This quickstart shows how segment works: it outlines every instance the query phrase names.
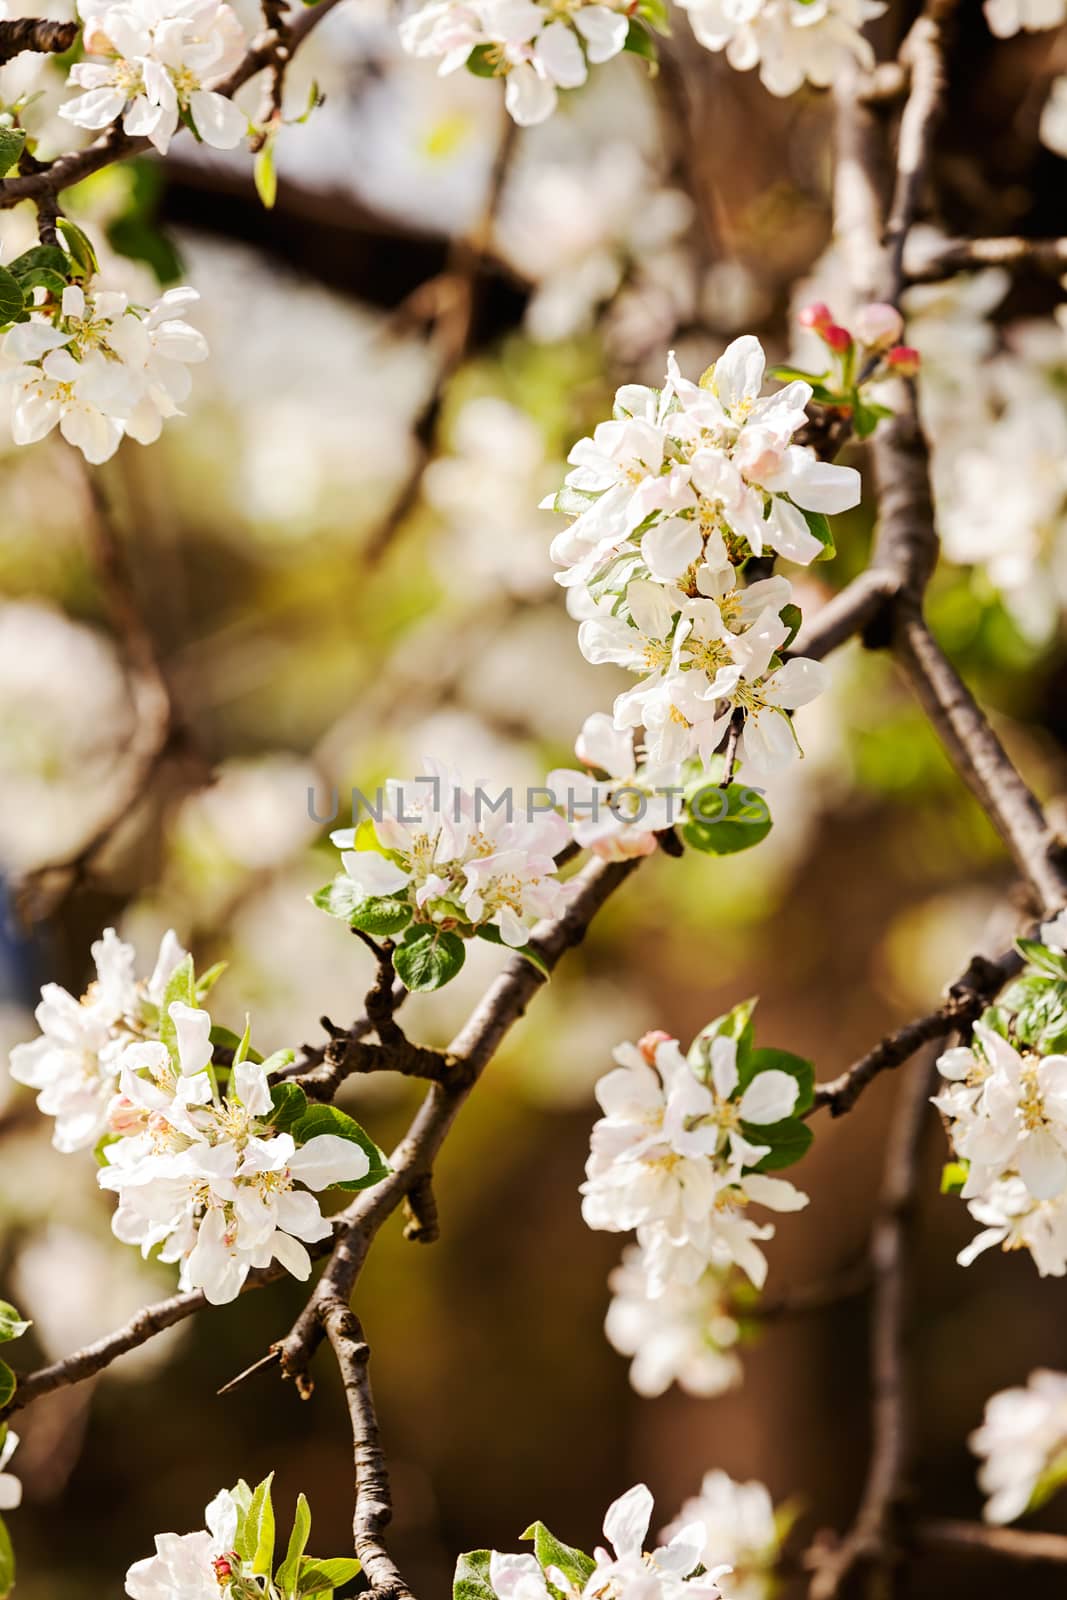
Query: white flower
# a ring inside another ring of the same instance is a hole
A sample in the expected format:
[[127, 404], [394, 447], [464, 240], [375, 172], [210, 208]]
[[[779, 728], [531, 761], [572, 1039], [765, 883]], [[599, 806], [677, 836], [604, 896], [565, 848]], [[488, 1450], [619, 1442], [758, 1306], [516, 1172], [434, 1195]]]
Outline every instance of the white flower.
[[549, 773], [547, 783], [559, 805], [566, 806], [576, 842], [607, 860], [622, 860], [649, 854], [657, 847], [656, 835], [681, 819], [681, 767], [676, 763], [653, 768], [637, 762], [632, 731], [618, 731], [608, 713], [592, 713], [586, 720], [574, 746], [580, 760], [609, 774], [605, 780], [596, 780], [587, 772], [560, 768]]
[[526, 127], [543, 121], [556, 110], [558, 89], [573, 89], [587, 81], [588, 63], [601, 64], [621, 52], [626, 42], [629, 24], [626, 9], [612, 5], [579, 3], [562, 10], [530, 0], [433, 0], [401, 23], [400, 36], [403, 47], [416, 56], [441, 58], [440, 73], [447, 73], [465, 64], [473, 49], [481, 48], [494, 74], [505, 77], [505, 106], [515, 122]]
[[1067, 1190], [1067, 1055], [1041, 1057], [1027, 1049], [1022, 1054], [994, 1030], [980, 1023], [975, 1025], [976, 1048], [951, 1050], [939, 1059], [939, 1069], [953, 1086], [935, 1101], [951, 1120], [952, 1139], [957, 1153], [971, 1165], [964, 1197], [981, 1192], [995, 1179], [1016, 1171], [1034, 1200], [1051, 1200]]
[[658, 1297], [650, 1294], [648, 1273], [640, 1246], [629, 1245], [608, 1283], [614, 1294], [605, 1321], [606, 1338], [618, 1352], [632, 1358], [629, 1376], [635, 1392], [649, 1397], [662, 1394], [675, 1382], [688, 1393], [707, 1397], [724, 1392], [741, 1381], [741, 1364], [733, 1348], [740, 1336], [739, 1326], [730, 1314], [725, 1275], [709, 1268], [695, 1285], [669, 1284]]
[[203, 336], [181, 319], [181, 313], [199, 298], [193, 289], [171, 289], [147, 312], [131, 307], [125, 294], [99, 290], [88, 296], [80, 286], [70, 285], [64, 290], [58, 322], [50, 321], [43, 311], [9, 330], [1, 349], [8, 368], [2, 379], [13, 386], [12, 433], [16, 444], [30, 444], [44, 437], [54, 426], [94, 464], [111, 457], [126, 433], [147, 445], [159, 437], [163, 418], [178, 415], [178, 403], [186, 398], [190, 384], [187, 365], [203, 360], [208, 352]]
[[343, 868], [363, 898], [398, 897], [408, 900], [416, 923], [497, 927], [505, 944], [523, 946], [538, 918], [558, 916], [575, 891], [559, 880], [554, 857], [571, 838], [569, 826], [554, 812], [519, 813], [513, 799], [496, 806], [497, 797], [478, 791], [467, 792], [439, 765], [431, 762], [421, 778], [387, 781], [381, 814], [373, 823], [377, 843], [388, 855], [361, 839], [360, 829], [337, 829], [330, 838], [341, 851]]
[[677, 1517], [664, 1529], [662, 1537], [668, 1539], [696, 1525], [704, 1532], [701, 1560], [706, 1567], [722, 1560], [732, 1569], [721, 1585], [726, 1600], [769, 1600], [776, 1588], [774, 1568], [780, 1552], [780, 1534], [770, 1493], [759, 1481], [737, 1482], [720, 1469], [706, 1472], [698, 1495], [685, 1501]]
[[[982, 1424], [968, 1439], [972, 1450], [983, 1459], [978, 1476], [979, 1484], [989, 1497], [983, 1512], [986, 1521], [997, 1525], [1011, 1522], [1026, 1512], [1038, 1489], [1051, 1489], [1062, 1478], [1067, 1441], [1067, 1374], [1039, 1369], [1031, 1374], [1026, 1387], [1009, 1388], [988, 1399]], [[1055, 1471], [1055, 1480], [1046, 1486], [1042, 1481]]]
[[60, 114], [75, 125], [96, 131], [122, 118], [125, 132], [132, 137], [146, 137], [164, 155], [182, 117], [188, 117], [205, 143], [223, 149], [235, 148], [247, 131], [247, 119], [231, 101], [205, 88], [204, 79], [221, 79], [241, 62], [246, 35], [230, 6], [217, 0], [132, 0], [115, 5], [106, 0], [78, 0], [87, 53], [106, 57], [108, 63], [80, 62], [71, 69], [69, 83], [85, 92], [61, 107]]
[[3, 1431], [3, 1440], [0, 1446], [0, 1511], [8, 1511], [16, 1508], [22, 1503], [22, 1486], [20, 1480], [13, 1474], [5, 1470], [9, 1463], [19, 1443], [19, 1436], [6, 1426]]
[[[1040, 138], [1047, 148], [1062, 156], [1067, 156], [1067, 75], [1061, 75], [1052, 82], [1040, 120]], [[1059, 10], [1064, 10], [1062, 3]]]
[[1007, 38], [1021, 31], [1040, 31], [1057, 27], [1067, 18], [1067, 5], [1064, 0], [985, 0], [984, 10], [986, 19], [991, 31], [999, 38]]
[[779, 1211], [803, 1208], [808, 1199], [789, 1183], [742, 1169], [758, 1161], [768, 1149], [748, 1141], [740, 1127], [743, 1117], [755, 1128], [788, 1117], [796, 1101], [797, 1082], [775, 1068], [756, 1073], [741, 1095], [733, 1042], [726, 1040], [714, 1056], [717, 1084], [702, 1084], [674, 1039], [650, 1034], [641, 1045], [623, 1044], [613, 1052], [618, 1066], [598, 1082], [595, 1094], [605, 1114], [593, 1127], [585, 1183], [581, 1186], [583, 1218], [591, 1228], [612, 1231], [638, 1230], [651, 1295], [659, 1297], [670, 1283], [696, 1284], [709, 1264], [723, 1269], [735, 1261], [759, 1288], [766, 1277], [766, 1261], [756, 1242], [773, 1237], [773, 1225], [755, 1223], [747, 1212], [751, 1201]]
[[784, 96], [796, 92], [806, 80], [820, 87], [830, 86], [853, 59], [868, 70], [874, 65], [873, 51], [860, 30], [887, 9], [879, 0], [774, 0], [678, 0], [689, 13], [694, 33], [700, 43], [712, 51], [724, 50], [731, 65], [740, 71], [759, 66], [761, 80], [771, 93]]
[[[610, 1548], [599, 1547], [594, 1551], [595, 1566], [581, 1592], [583, 1596], [609, 1594], [619, 1600], [721, 1600], [720, 1580], [728, 1568], [719, 1564], [695, 1574], [699, 1561], [699, 1527], [683, 1529], [668, 1544], [650, 1552], [644, 1549], [653, 1510], [653, 1498], [647, 1487], [640, 1483], [609, 1506], [602, 1527]], [[491, 1552], [490, 1581], [499, 1600], [544, 1600], [549, 1592], [546, 1581], [570, 1600], [578, 1600], [578, 1591], [563, 1573], [551, 1566], [544, 1573], [530, 1554], [510, 1555]]]
[[166, 1533], [155, 1537], [156, 1555], [134, 1562], [126, 1574], [125, 1593], [134, 1600], [218, 1600], [229, 1591], [228, 1577], [240, 1575], [241, 1563], [234, 1550], [237, 1536], [238, 1515], [236, 1503], [229, 1491], [221, 1491], [205, 1510], [206, 1529], [185, 1535]]
[[118, 1084], [120, 1054], [130, 1042], [158, 1034], [158, 1011], [170, 976], [185, 954], [171, 931], [164, 936], [152, 976], [141, 982], [134, 977], [135, 951], [108, 928], [91, 949], [97, 977], [79, 1001], [57, 984], [46, 984], [35, 1016], [42, 1036], [32, 1042], [14, 1047], [9, 1060], [13, 1079], [38, 1090], [37, 1108], [56, 1119], [53, 1140], [55, 1148], [67, 1153], [94, 1146], [107, 1129], [108, 1109]]
[[1040, 925], [1040, 942], [1049, 948], [1062, 954], [1067, 953], [1067, 910], [1063, 910], [1052, 920]]
[[1010, 1177], [995, 1181], [988, 1190], [967, 1202], [971, 1217], [983, 1225], [982, 1230], [956, 1257], [960, 1265], [968, 1266], [987, 1249], [999, 1247], [1005, 1251], [1028, 1249], [1040, 1276], [1060, 1276], [1067, 1274], [1067, 1197], [1061, 1195], [1051, 1201], [1035, 1201], [1020, 1178]]

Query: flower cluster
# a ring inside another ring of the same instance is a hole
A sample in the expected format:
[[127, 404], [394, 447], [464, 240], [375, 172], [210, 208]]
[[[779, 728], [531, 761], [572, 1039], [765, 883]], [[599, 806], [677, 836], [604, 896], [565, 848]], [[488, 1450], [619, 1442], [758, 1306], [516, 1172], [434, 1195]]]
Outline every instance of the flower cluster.
[[41, 1037], [15, 1047], [9, 1058], [12, 1078], [38, 1090], [38, 1110], [56, 1119], [52, 1141], [57, 1150], [67, 1153], [93, 1148], [107, 1131], [109, 1110], [119, 1085], [119, 1059], [128, 1044], [159, 1038], [161, 1007], [169, 980], [186, 955], [172, 931], [164, 936], [154, 970], [147, 980], [136, 979], [134, 950], [110, 928], [90, 948], [97, 976], [79, 1000], [55, 983], [45, 984], [36, 1014]]
[[342, 852], [343, 873], [314, 897], [318, 906], [364, 932], [377, 935], [405, 934], [395, 953], [396, 974], [412, 989], [435, 989], [455, 975], [464, 961], [464, 940], [476, 934], [514, 948], [523, 948], [536, 921], [561, 914], [574, 890], [559, 879], [555, 857], [570, 841], [570, 827], [556, 812], [517, 806], [510, 790], [495, 798], [479, 788], [465, 791], [443, 766], [430, 762], [426, 773], [411, 780], [389, 780], [372, 815], [357, 827], [335, 831], [330, 839]]
[[218, 971], [197, 984], [191, 960], [168, 934], [153, 977], [144, 985], [133, 977], [133, 952], [109, 931], [94, 948], [98, 977], [80, 1003], [56, 985], [46, 986], [38, 1015], [43, 1037], [13, 1051], [13, 1075], [40, 1088], [40, 1109], [56, 1116], [55, 1144], [70, 1152], [98, 1142], [102, 1163], [97, 1182], [119, 1198], [111, 1226], [117, 1238], [179, 1265], [182, 1289], [202, 1289], [210, 1303], [226, 1303], [238, 1294], [250, 1270], [277, 1261], [296, 1277], [306, 1279], [312, 1267], [307, 1248], [333, 1231], [312, 1192], [340, 1185], [359, 1188], [378, 1181], [387, 1169], [380, 1152], [355, 1121], [332, 1106], [310, 1108], [297, 1084], [281, 1084], [272, 1092], [269, 1073], [293, 1059], [288, 1051], [262, 1062], [250, 1048], [248, 1029], [241, 1040], [215, 1027], [200, 1002]]
[[731, 66], [742, 71], [758, 66], [761, 80], [770, 93], [784, 97], [797, 91], [807, 81], [821, 88], [831, 85], [854, 61], [869, 71], [876, 61], [871, 47], [862, 35], [862, 29], [886, 10], [883, 0], [678, 0], [689, 16], [696, 39], [710, 51], [725, 51]]
[[55, 301], [34, 308], [29, 318], [10, 327], [0, 348], [5, 369], [0, 376], [13, 387], [12, 432], [16, 444], [36, 443], [58, 425], [63, 436], [94, 464], [111, 458], [125, 434], [146, 445], [158, 439], [164, 419], [175, 416], [191, 385], [187, 366], [207, 358], [205, 338], [183, 318], [200, 296], [191, 288], [169, 289], [151, 309], [131, 306], [126, 294], [104, 291], [87, 293], [80, 284], [68, 284]]
[[534, 1539], [534, 1553], [504, 1554], [492, 1551], [482, 1571], [485, 1552], [461, 1558], [456, 1574], [457, 1590], [461, 1577], [478, 1575], [500, 1600], [550, 1600], [561, 1595], [567, 1600], [596, 1595], [640, 1596], [642, 1600], [722, 1600], [720, 1581], [730, 1568], [723, 1564], [711, 1564], [705, 1553], [704, 1526], [697, 1521], [674, 1534], [666, 1545], [648, 1552], [644, 1548], [653, 1510], [653, 1498], [647, 1486], [640, 1483], [613, 1503], [604, 1518], [603, 1531], [609, 1548], [598, 1547], [592, 1557], [560, 1542], [539, 1522], [525, 1535]]
[[61, 107], [60, 115], [76, 126], [95, 131], [109, 126], [121, 115], [127, 135], [147, 138], [164, 155], [181, 122], [191, 127], [198, 138], [215, 148], [233, 149], [248, 131], [248, 120], [227, 97], [204, 88], [204, 80], [219, 80], [240, 63], [246, 37], [234, 11], [222, 0], [126, 0], [116, 5], [107, 0], [79, 0], [78, 9], [84, 24], [83, 37], [86, 53], [106, 59], [79, 62], [70, 69], [69, 84], [84, 91]]
[[1042, 943], [1019, 941], [1029, 965], [1023, 976], [1003, 993], [974, 1028], [972, 1043], [946, 1051], [937, 1063], [946, 1085], [933, 1101], [945, 1118], [957, 1163], [947, 1171], [946, 1186], [959, 1191], [983, 1230], [958, 1258], [966, 1266], [987, 1248], [1029, 1249], [1042, 1276], [1067, 1274], [1067, 954], [1067, 916], [1042, 926]]
[[[753, 1049], [749, 1002], [702, 1031], [686, 1058], [677, 1040], [658, 1032], [614, 1051], [617, 1067], [598, 1082], [596, 1095], [604, 1114], [593, 1128], [583, 1193], [583, 1217], [591, 1228], [617, 1232], [635, 1230], [640, 1254], [629, 1254], [628, 1270], [642, 1281], [648, 1302], [660, 1300], [669, 1289], [700, 1285], [709, 1268], [722, 1271], [736, 1263], [758, 1289], [765, 1281], [767, 1265], [759, 1244], [773, 1236], [773, 1224], [755, 1222], [748, 1211], [753, 1203], [778, 1212], [804, 1208], [808, 1198], [787, 1181], [768, 1176], [766, 1169], [790, 1164], [808, 1149], [810, 1133], [800, 1116], [812, 1104], [812, 1065], [786, 1052]], [[669, 1299], [664, 1308], [667, 1320], [675, 1314]]]
[[644, 726], [647, 758], [655, 765], [711, 755], [736, 714], [741, 719], [740, 759], [756, 773], [777, 770], [799, 750], [788, 712], [810, 701], [823, 687], [823, 669], [815, 661], [780, 658], [800, 623], [787, 579], [775, 576], [740, 586], [739, 570], [749, 558], [770, 551], [804, 564], [833, 549], [825, 513], [844, 510], [860, 500], [856, 470], [820, 462], [811, 450], [792, 441], [805, 421], [812, 386], [799, 380], [762, 399], [765, 359], [759, 341], [749, 335], [733, 342], [697, 385], [683, 378], [672, 355], [663, 391], [632, 385], [617, 392], [614, 417], [573, 448], [565, 488], [548, 505], [574, 518], [551, 548], [580, 617], [579, 645], [589, 662], [620, 665], [639, 675], [639, 682], [614, 701], [614, 726], [621, 731]]
[[1011, 1522], [1027, 1511], [1037, 1509], [1067, 1478], [1067, 1374], [1039, 1369], [1031, 1374], [1026, 1387], [1015, 1387], [997, 1393], [987, 1401], [982, 1425], [972, 1433], [969, 1442], [974, 1453], [983, 1459], [978, 1475], [980, 1486], [989, 1497], [983, 1512], [986, 1521], [997, 1525]]
[[417, 57], [439, 58], [442, 76], [464, 65], [478, 76], [505, 78], [505, 105], [515, 123], [525, 126], [544, 122], [556, 109], [559, 89], [574, 89], [586, 81], [589, 65], [602, 64], [626, 49], [633, 30], [650, 45], [650, 37], [637, 18], [660, 17], [662, 7], [653, 9], [647, 0], [634, 6], [583, 2], [561, 8], [544, 0], [431, 0], [401, 23], [400, 36], [404, 48]]
[[741, 1382], [742, 1368], [735, 1348], [742, 1332], [732, 1313], [729, 1289], [732, 1274], [710, 1266], [695, 1283], [668, 1281], [657, 1296], [650, 1291], [648, 1268], [640, 1245], [629, 1245], [608, 1281], [613, 1294], [604, 1325], [608, 1340], [619, 1353], [632, 1358], [629, 1373], [631, 1387], [641, 1396], [654, 1397], [664, 1393], [675, 1382], [688, 1393], [706, 1397], [721, 1394]]
[[731, 1570], [724, 1587], [729, 1600], [769, 1600], [779, 1590], [774, 1570], [780, 1554], [782, 1541], [790, 1520], [783, 1511], [776, 1512], [769, 1490], [759, 1481], [737, 1482], [722, 1470], [712, 1470], [704, 1475], [698, 1495], [684, 1502], [676, 1519], [663, 1530], [662, 1538], [668, 1540], [697, 1526], [703, 1530], [704, 1540], [700, 1560], [706, 1567], [724, 1561]]
[[125, 1592], [133, 1600], [303, 1600], [304, 1596], [330, 1594], [360, 1572], [360, 1563], [352, 1558], [318, 1559], [305, 1555], [312, 1520], [305, 1496], [298, 1496], [294, 1525], [284, 1560], [275, 1570], [275, 1517], [270, 1495], [273, 1474], [253, 1490], [242, 1480], [233, 1489], [220, 1491], [205, 1509], [205, 1528], [185, 1535], [166, 1533], [155, 1536], [155, 1554], [134, 1563], [126, 1573]]

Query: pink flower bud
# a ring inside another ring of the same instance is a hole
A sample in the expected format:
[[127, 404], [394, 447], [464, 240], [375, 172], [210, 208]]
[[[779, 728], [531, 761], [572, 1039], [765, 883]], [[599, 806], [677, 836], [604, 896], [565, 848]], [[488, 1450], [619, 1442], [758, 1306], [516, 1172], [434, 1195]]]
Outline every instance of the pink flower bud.
[[833, 317], [831, 311], [824, 303], [816, 302], [802, 308], [798, 314], [797, 319], [801, 326], [810, 328], [821, 335], [825, 329], [833, 324]]
[[897, 375], [905, 377], [912, 377], [916, 375], [920, 367], [921, 359], [919, 351], [915, 348], [902, 345], [890, 349], [885, 358], [886, 363]]
[[650, 1030], [638, 1040], [637, 1047], [646, 1060], [650, 1065], [654, 1064], [656, 1052], [660, 1045], [672, 1041], [673, 1036], [663, 1030]]
[[126, 1096], [119, 1094], [110, 1103], [108, 1114], [108, 1130], [117, 1135], [124, 1136], [139, 1133], [144, 1125], [145, 1119], [143, 1110], [138, 1107]]
[[230, 1580], [238, 1569], [239, 1565], [239, 1558], [236, 1552], [232, 1552], [214, 1559], [213, 1564], [215, 1574], [220, 1586]]
[[836, 324], [832, 324], [827, 327], [819, 330], [820, 335], [829, 348], [836, 353], [843, 354], [851, 348], [853, 341], [851, 333], [844, 327]]
[[904, 322], [900, 312], [891, 304], [875, 302], [861, 307], [854, 319], [854, 329], [857, 339], [870, 350], [884, 350], [895, 344], [903, 332]]

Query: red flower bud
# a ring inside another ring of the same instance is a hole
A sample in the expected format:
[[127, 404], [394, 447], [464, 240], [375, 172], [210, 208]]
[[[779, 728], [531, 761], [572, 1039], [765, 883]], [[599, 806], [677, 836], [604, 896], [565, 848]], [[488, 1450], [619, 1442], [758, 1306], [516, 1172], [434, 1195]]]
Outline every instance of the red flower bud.
[[836, 324], [832, 324], [818, 331], [825, 343], [836, 353], [843, 354], [851, 348], [853, 341], [851, 333], [844, 327]]
[[229, 1581], [239, 1569], [239, 1557], [235, 1551], [214, 1559], [213, 1566], [216, 1577], [220, 1585]]
[[919, 351], [912, 347], [898, 345], [891, 349], [885, 357], [886, 363], [898, 376], [911, 377], [916, 375], [920, 367], [921, 359]]
[[798, 314], [797, 319], [800, 325], [812, 329], [821, 335], [825, 329], [833, 325], [833, 317], [831, 311], [824, 303], [816, 302], [802, 308]]

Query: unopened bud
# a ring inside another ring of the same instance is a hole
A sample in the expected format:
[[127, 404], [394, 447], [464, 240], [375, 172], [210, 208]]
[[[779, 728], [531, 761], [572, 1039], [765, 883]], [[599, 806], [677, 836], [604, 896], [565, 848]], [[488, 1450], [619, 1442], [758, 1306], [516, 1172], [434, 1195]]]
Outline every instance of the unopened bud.
[[914, 377], [918, 372], [920, 367], [921, 359], [919, 351], [915, 348], [902, 345], [890, 349], [885, 358], [886, 363], [895, 374], [904, 377]]
[[820, 335], [829, 348], [836, 353], [842, 354], [846, 352], [852, 347], [853, 341], [852, 334], [841, 325], [832, 324], [827, 327], [819, 330]]
[[833, 325], [833, 315], [825, 303], [816, 302], [802, 308], [798, 314], [797, 319], [800, 325], [811, 329], [821, 335], [825, 329]]
[[657, 1049], [660, 1045], [671, 1041], [673, 1036], [663, 1030], [657, 1029], [648, 1032], [641, 1037], [636, 1045], [638, 1049], [650, 1065], [654, 1064]]
[[239, 1567], [239, 1556], [233, 1551], [214, 1559], [213, 1566], [216, 1577], [220, 1585], [227, 1583], [235, 1574]]
[[899, 310], [887, 303], [874, 302], [861, 307], [854, 317], [854, 331], [857, 338], [864, 346], [875, 351], [888, 349], [900, 338], [904, 328], [904, 322]]

